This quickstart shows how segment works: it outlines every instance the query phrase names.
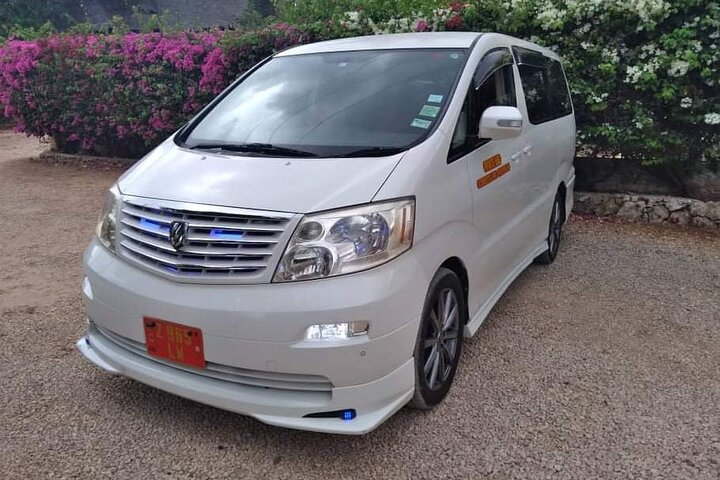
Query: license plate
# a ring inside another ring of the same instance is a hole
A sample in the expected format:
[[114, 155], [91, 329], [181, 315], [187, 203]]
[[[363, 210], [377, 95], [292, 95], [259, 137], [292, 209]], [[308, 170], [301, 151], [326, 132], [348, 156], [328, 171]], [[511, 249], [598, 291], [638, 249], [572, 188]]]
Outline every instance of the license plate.
[[202, 333], [200, 329], [149, 317], [143, 319], [147, 351], [151, 356], [198, 368], [205, 368], [206, 364], [204, 354]]

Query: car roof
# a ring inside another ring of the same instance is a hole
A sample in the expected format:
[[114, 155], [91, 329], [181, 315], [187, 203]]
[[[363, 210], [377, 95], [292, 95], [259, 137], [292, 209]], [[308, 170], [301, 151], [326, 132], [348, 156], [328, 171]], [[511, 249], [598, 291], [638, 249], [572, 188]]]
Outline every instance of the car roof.
[[275, 56], [290, 56], [307, 54], [367, 50], [431, 48], [446, 48], [465, 49], [470, 47], [483, 34], [474, 32], [423, 32], [419, 33], [387, 34], [337, 39], [294, 47], [279, 53]]

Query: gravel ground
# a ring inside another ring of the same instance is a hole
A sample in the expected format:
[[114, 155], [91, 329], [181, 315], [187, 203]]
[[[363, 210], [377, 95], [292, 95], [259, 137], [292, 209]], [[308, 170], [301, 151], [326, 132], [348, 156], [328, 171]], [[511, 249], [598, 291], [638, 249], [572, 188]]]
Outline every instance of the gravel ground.
[[104, 191], [120, 172], [64, 166], [52, 166], [19, 158], [38, 153], [38, 144], [7, 132], [0, 132], [0, 369], [0, 454], [3, 478], [481, 478], [720, 478], [720, 236], [701, 231], [574, 219], [566, 230], [560, 254], [554, 266], [528, 268], [505, 294], [475, 338], [467, 342], [455, 384], [448, 399], [431, 413], [404, 409], [371, 434], [361, 437], [339, 437], [269, 427], [248, 418], [190, 402], [96, 369], [74, 351], [74, 341], [83, 334], [84, 320], [80, 291], [82, 251], [91, 234]]

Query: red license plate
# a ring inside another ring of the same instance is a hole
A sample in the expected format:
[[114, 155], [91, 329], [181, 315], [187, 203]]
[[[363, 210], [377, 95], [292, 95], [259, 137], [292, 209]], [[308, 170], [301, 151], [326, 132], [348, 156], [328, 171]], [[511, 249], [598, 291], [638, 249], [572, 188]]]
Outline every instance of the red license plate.
[[143, 318], [147, 352], [152, 356], [197, 368], [205, 368], [206, 364], [204, 354], [202, 333], [200, 329], [149, 317]]

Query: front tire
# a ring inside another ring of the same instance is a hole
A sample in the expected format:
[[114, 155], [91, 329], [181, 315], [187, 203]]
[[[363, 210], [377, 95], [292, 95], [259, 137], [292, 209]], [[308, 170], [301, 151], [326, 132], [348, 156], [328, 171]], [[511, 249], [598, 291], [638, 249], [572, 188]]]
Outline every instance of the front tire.
[[549, 226], [547, 241], [547, 250], [536, 258], [534, 262], [541, 264], [551, 264], [554, 260], [558, 252], [561, 238], [562, 230], [565, 218], [563, 197], [558, 191], [554, 200]]
[[426, 298], [414, 354], [416, 374], [414, 398], [408, 403], [413, 408], [426, 409], [432, 408], [443, 400], [451, 387], [458, 364], [462, 348], [462, 333], [467, 315], [467, 311], [461, 282], [454, 272], [445, 268], [440, 268], [430, 285]]

